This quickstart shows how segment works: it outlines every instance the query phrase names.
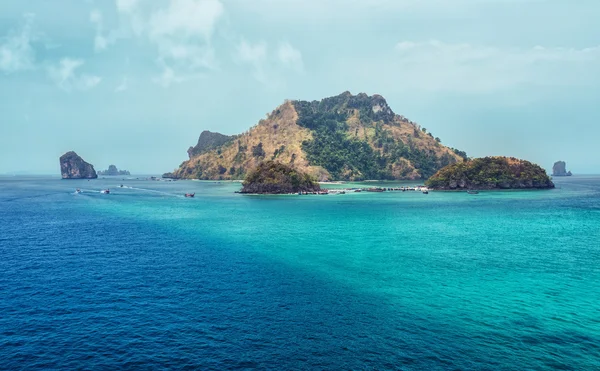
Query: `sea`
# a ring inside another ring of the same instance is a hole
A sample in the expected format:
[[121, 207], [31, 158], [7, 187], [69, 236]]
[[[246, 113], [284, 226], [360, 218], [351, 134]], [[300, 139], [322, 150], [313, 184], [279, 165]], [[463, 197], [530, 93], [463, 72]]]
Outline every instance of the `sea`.
[[[166, 369], [238, 370], [600, 370], [600, 176], [575, 176], [555, 179], [556, 189], [539, 191], [483, 191], [476, 195], [463, 192], [350, 192], [334, 195], [280, 195], [262, 196], [237, 194], [241, 183], [222, 181], [157, 181], [144, 177], [109, 177], [93, 180], [62, 180], [53, 176], [0, 177], [0, 370], [143, 370]], [[324, 187], [411, 186], [411, 181], [357, 184], [329, 184]], [[109, 187], [111, 194], [99, 193]]]

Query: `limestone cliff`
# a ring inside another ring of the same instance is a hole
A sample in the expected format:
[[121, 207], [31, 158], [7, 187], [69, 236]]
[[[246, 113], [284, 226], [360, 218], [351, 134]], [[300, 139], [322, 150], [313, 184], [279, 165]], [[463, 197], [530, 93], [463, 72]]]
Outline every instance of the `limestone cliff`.
[[566, 162], [562, 161], [558, 161], [554, 163], [553, 167], [553, 171], [552, 175], [555, 176], [570, 176], [573, 174], [569, 171], [566, 171]]
[[440, 140], [415, 123], [393, 112], [381, 95], [369, 96], [363, 93], [356, 95], [346, 92], [340, 95], [317, 101], [286, 101], [264, 119], [244, 133], [233, 137], [220, 138], [224, 143], [211, 147], [202, 145], [199, 151], [197, 146], [190, 149], [190, 159], [184, 162], [172, 173], [166, 173], [165, 177], [205, 179], [243, 179], [249, 171], [265, 160], [272, 160], [285, 164], [289, 164], [319, 180], [410, 179], [425, 179], [444, 166], [465, 160], [466, 153], [443, 146]]
[[73, 151], [70, 151], [61, 156], [60, 159], [61, 174], [63, 179], [92, 179], [97, 178], [97, 174], [92, 165], [86, 162], [79, 156]]
[[510, 157], [487, 157], [473, 159], [465, 162], [449, 165], [441, 169], [424, 183], [428, 188], [443, 190], [472, 189], [524, 189], [533, 188], [537, 189], [554, 188], [554, 185], [544, 170], [539, 166], [530, 162]]
[[199, 155], [221, 146], [231, 140], [235, 138], [235, 136], [224, 135], [216, 132], [204, 131], [200, 134], [200, 136], [196, 145], [196, 146], [188, 148], [188, 155], [190, 159], [195, 156]]

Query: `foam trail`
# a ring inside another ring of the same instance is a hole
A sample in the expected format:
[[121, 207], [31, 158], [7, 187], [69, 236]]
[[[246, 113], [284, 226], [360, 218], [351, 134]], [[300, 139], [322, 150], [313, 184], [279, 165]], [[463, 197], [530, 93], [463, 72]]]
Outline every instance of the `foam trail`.
[[122, 189], [127, 188], [132, 190], [136, 190], [155, 193], [166, 195], [168, 196], [179, 197], [184, 197], [176, 194], [165, 192], [156, 190], [148, 189], [133, 187], [129, 187], [123, 186], [125, 187], [118, 187], [116, 188]]
[[[85, 189], [80, 189], [81, 191], [81, 193], [99, 193], [102, 191], [97, 190]], [[78, 192], [74, 192], [75, 194]]]

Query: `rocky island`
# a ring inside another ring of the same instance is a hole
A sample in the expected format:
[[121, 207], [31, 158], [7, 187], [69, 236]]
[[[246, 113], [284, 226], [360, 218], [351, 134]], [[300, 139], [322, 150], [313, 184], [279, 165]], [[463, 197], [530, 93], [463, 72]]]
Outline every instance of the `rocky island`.
[[108, 176], [122, 176], [126, 175], [129, 176], [130, 172], [126, 170], [118, 170], [116, 166], [114, 165], [109, 165], [109, 167], [107, 170], [101, 171], [98, 172], [99, 175]]
[[554, 163], [552, 176], [572, 176], [572, 175], [571, 171], [566, 171], [566, 162], [562, 161], [558, 161]]
[[440, 170], [424, 183], [430, 189], [444, 190], [477, 189], [537, 189], [554, 188], [554, 185], [545, 171], [540, 166], [527, 161], [509, 157], [487, 157], [473, 159], [468, 161], [449, 165]]
[[244, 179], [249, 172], [264, 161], [272, 160], [292, 166], [320, 181], [332, 180], [401, 179], [426, 179], [444, 166], [463, 161], [467, 158], [466, 153], [443, 145], [441, 140], [415, 122], [393, 112], [381, 95], [353, 94], [346, 92], [339, 95], [314, 101], [290, 100], [286, 101], [244, 133], [233, 136], [203, 131], [195, 147], [189, 147], [188, 158], [173, 172], [162, 175], [169, 178], [217, 180]]
[[63, 179], [93, 179], [97, 178], [97, 174], [92, 165], [86, 162], [78, 155], [73, 151], [69, 151], [60, 157], [60, 161], [61, 173]]
[[286, 194], [302, 192], [318, 192], [320, 188], [319, 184], [312, 179], [310, 175], [297, 170], [290, 166], [273, 161], [265, 161], [249, 172], [243, 184], [243, 187], [240, 193], [260, 194]]

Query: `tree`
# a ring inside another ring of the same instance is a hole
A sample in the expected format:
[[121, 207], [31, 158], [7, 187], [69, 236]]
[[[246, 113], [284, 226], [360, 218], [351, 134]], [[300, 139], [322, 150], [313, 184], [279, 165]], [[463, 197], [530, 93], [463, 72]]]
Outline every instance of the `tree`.
[[264, 157], [266, 154], [263, 148], [262, 142], [259, 142], [259, 144], [255, 146], [252, 147], [252, 155], [255, 157]]

